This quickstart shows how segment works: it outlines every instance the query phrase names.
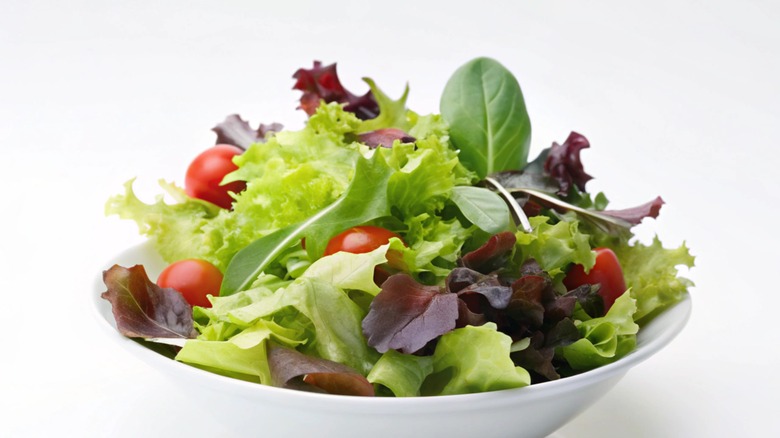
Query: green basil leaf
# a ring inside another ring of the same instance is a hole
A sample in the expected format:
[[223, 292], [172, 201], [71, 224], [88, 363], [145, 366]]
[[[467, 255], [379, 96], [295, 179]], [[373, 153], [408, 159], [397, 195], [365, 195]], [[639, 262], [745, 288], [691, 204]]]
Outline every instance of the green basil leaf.
[[255, 241], [237, 253], [230, 262], [226, 270], [220, 292], [220, 296], [226, 296], [248, 288], [252, 283], [283, 251], [299, 242], [301, 238], [306, 238], [307, 251], [313, 259], [321, 256], [329, 239], [334, 235], [350, 227], [362, 224], [390, 214], [387, 196], [387, 183], [394, 170], [386, 163], [383, 153], [374, 153], [372, 159], [358, 158], [354, 178], [341, 197], [303, 222], [278, 230]]
[[531, 125], [519, 83], [509, 70], [493, 59], [481, 57], [473, 60], [459, 68], [447, 82], [440, 103], [440, 112], [450, 127], [450, 138], [454, 146], [460, 150], [460, 159], [465, 166], [474, 171], [482, 178], [492, 173], [505, 170], [522, 169], [527, 162], [531, 136]]
[[491, 234], [496, 234], [509, 229], [510, 221], [510, 215], [508, 207], [502, 198], [497, 194], [488, 189], [470, 186], [457, 186], [452, 189], [451, 199], [460, 210], [464, 217], [479, 228], [484, 231]]

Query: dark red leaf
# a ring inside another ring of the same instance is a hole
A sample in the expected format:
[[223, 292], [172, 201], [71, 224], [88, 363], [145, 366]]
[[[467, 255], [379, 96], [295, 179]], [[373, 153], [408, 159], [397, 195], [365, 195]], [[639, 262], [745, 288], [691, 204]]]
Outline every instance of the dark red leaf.
[[555, 366], [555, 349], [575, 342], [581, 337], [577, 328], [571, 318], [566, 318], [551, 325], [545, 324], [545, 328], [530, 335], [530, 345], [521, 351], [514, 352], [510, 355], [516, 365], [520, 366], [532, 373], [532, 379], [534, 383], [561, 378]]
[[601, 212], [603, 214], [625, 220], [626, 221], [633, 225], [637, 225], [646, 217], [656, 218], [659, 214], [661, 208], [664, 203], [660, 195], [653, 200], [639, 206], [631, 208], [619, 210], [605, 210]]
[[193, 325], [192, 308], [177, 290], [161, 287], [150, 281], [142, 264], [127, 268], [115, 265], [103, 272], [103, 280], [108, 290], [100, 296], [112, 303], [112, 310], [119, 332], [126, 336], [140, 338], [194, 338], [196, 334]]
[[217, 134], [216, 144], [228, 144], [236, 146], [246, 150], [252, 144], [265, 141], [267, 135], [272, 132], [280, 132], [284, 127], [278, 123], [273, 123], [269, 125], [262, 124], [256, 129], [251, 128], [248, 122], [243, 120], [237, 113], [226, 117], [224, 121], [211, 129]]
[[472, 311], [467, 303], [462, 299], [458, 299], [458, 318], [456, 322], [456, 327], [460, 328], [469, 325], [476, 326], [480, 326], [489, 321], [484, 314]]
[[605, 312], [605, 304], [602, 296], [598, 293], [599, 285], [591, 285], [585, 284], [574, 289], [568, 292], [559, 299], [557, 305], [561, 306], [567, 300], [574, 300], [571, 306], [572, 310], [570, 310], [562, 317], [571, 317], [574, 303], [579, 303], [581, 307], [590, 317], [594, 318], [604, 316]]
[[395, 140], [398, 140], [402, 143], [412, 143], [417, 140], [402, 130], [395, 128], [385, 128], [360, 134], [359, 135], [359, 140], [371, 148], [382, 147], [390, 148]]
[[320, 358], [309, 356], [292, 349], [283, 347], [273, 343], [269, 343], [268, 352], [268, 361], [272, 379], [274, 385], [280, 387], [339, 395], [374, 396], [374, 389], [372, 384], [362, 375], [350, 367], [339, 363]]
[[293, 88], [303, 92], [300, 101], [300, 108], [310, 115], [314, 114], [322, 99], [327, 103], [333, 102], [346, 103], [345, 110], [353, 113], [362, 120], [374, 119], [379, 113], [379, 106], [370, 90], [362, 96], [354, 95], [343, 87], [338, 76], [335, 63], [323, 67], [321, 61], [314, 61], [313, 68], [309, 69], [301, 68], [292, 75], [296, 82]]
[[[479, 295], [485, 298], [486, 300], [493, 309], [502, 309], [506, 308], [513, 294], [511, 288], [501, 284], [496, 275], [483, 275], [477, 281], [458, 291], [457, 295], [462, 298], [472, 295]], [[461, 269], [468, 269], [466, 268], [458, 268]]]
[[544, 320], [545, 309], [544, 302], [548, 300], [550, 285], [549, 280], [541, 276], [533, 275], [525, 275], [512, 284], [512, 295], [506, 310], [507, 315], [514, 321], [520, 325], [532, 328], [536, 328], [541, 326]]
[[553, 364], [554, 354], [554, 348], [548, 348], [544, 347], [544, 334], [541, 332], [536, 332], [531, 337], [531, 344], [526, 348], [520, 351], [514, 352], [510, 355], [516, 365], [520, 366], [532, 373], [532, 378], [534, 383], [551, 380], [556, 380], [561, 377], [557, 372]]
[[516, 238], [514, 234], [507, 231], [492, 236], [485, 244], [473, 251], [466, 254], [458, 260], [459, 266], [466, 267], [485, 274], [489, 273], [504, 266], [506, 263], [516, 242]]
[[544, 171], [557, 181], [559, 185], [559, 189], [557, 193], [562, 196], [567, 196], [573, 184], [581, 191], [585, 192], [585, 185], [592, 177], [585, 172], [580, 157], [580, 150], [591, 147], [588, 141], [584, 136], [572, 131], [566, 141], [561, 145], [554, 143], [551, 147], [544, 163]]
[[395, 274], [387, 279], [382, 285], [382, 289], [372, 301], [369, 312], [363, 321], [362, 326], [369, 345], [382, 353], [394, 348], [410, 355], [415, 352], [437, 337], [454, 329], [458, 315], [458, 298], [455, 294], [443, 292], [439, 287], [419, 284], [408, 274]]

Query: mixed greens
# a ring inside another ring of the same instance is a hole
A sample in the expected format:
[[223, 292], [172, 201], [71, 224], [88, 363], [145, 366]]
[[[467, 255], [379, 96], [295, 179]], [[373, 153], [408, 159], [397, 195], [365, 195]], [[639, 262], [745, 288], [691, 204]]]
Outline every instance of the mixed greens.
[[[216, 127], [217, 143], [241, 148], [222, 184], [241, 182], [240, 191], [230, 192], [232, 204], [226, 209], [192, 196], [173, 183], [161, 181], [161, 187], [177, 201], [144, 203], [133, 192], [132, 181], [106, 204], [107, 213], [134, 220], [169, 264], [188, 258], [207, 261], [224, 274], [218, 292], [209, 297], [210, 306], [191, 306], [179, 290], [152, 283], [142, 266], [112, 267], [103, 274], [119, 331], [181, 362], [227, 376], [263, 384], [335, 394], [396, 396], [447, 395], [515, 388], [568, 376], [613, 362], [631, 352], [642, 325], [683, 298], [692, 282], [678, 275], [677, 266], [694, 266], [688, 248], [665, 249], [657, 238], [649, 245], [633, 241], [632, 227], [647, 217], [656, 218], [663, 203], [660, 197], [630, 210], [608, 210], [605, 195], [588, 193], [580, 152], [591, 145], [582, 135], [572, 132], [563, 144], [554, 143], [529, 163], [531, 124], [519, 84], [506, 68], [491, 58], [477, 58], [457, 70], [444, 88], [439, 114], [421, 115], [406, 108], [407, 88], [400, 99], [391, 99], [368, 78], [369, 91], [361, 96], [350, 93], [340, 83], [334, 64], [296, 71], [294, 88], [303, 92], [299, 106], [310, 116], [302, 130], [284, 130], [278, 123], [254, 128], [235, 114]], [[326, 248], [340, 232], [366, 226], [388, 231], [390, 237], [366, 251], [331, 251]], [[620, 262], [613, 267], [597, 266], [597, 252], [609, 249]], [[593, 278], [597, 271], [617, 279], [619, 290]], [[575, 266], [585, 280], [573, 281]]]

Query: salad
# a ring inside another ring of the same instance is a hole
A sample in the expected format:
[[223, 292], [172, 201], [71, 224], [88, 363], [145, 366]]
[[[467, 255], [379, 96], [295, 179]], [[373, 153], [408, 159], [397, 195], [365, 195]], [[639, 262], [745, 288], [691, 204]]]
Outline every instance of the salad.
[[653, 317], [683, 299], [692, 282], [678, 275], [678, 266], [694, 266], [688, 247], [664, 248], [658, 238], [647, 244], [635, 241], [631, 227], [658, 215], [663, 202], [660, 197], [630, 209], [610, 210], [604, 193], [589, 193], [580, 152], [591, 144], [575, 131], [529, 160], [531, 124], [518, 80], [494, 59], [477, 58], [460, 67], [445, 84], [439, 114], [420, 115], [406, 107], [409, 86], [398, 100], [388, 96], [368, 77], [368, 93], [353, 94], [340, 83], [335, 64], [298, 70], [293, 77], [307, 121], [300, 130], [288, 130], [275, 123], [255, 128], [235, 114], [216, 126], [217, 144], [196, 157], [187, 170], [184, 188], [163, 180], [160, 187], [176, 201], [145, 203], [134, 194], [132, 180], [106, 204], [106, 213], [134, 220], [169, 266], [153, 282], [142, 266], [111, 266], [103, 275], [118, 330], [177, 361], [215, 373], [261, 384], [332, 394], [399, 397], [460, 394], [515, 388], [570, 376], [619, 360], [635, 348], [637, 332]]

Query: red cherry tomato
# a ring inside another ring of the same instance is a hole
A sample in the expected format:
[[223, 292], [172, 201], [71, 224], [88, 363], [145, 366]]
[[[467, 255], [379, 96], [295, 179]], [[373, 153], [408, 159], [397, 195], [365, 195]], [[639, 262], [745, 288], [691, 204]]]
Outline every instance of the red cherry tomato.
[[172, 288], [180, 292], [188, 303], [194, 306], [212, 307], [206, 295], [218, 296], [223, 276], [219, 269], [207, 261], [198, 259], [186, 259], [175, 262], [164, 269], [157, 279], [158, 286], [165, 288]]
[[343, 251], [357, 254], [370, 252], [383, 245], [387, 244], [392, 237], [401, 239], [398, 234], [383, 228], [374, 226], [358, 226], [349, 229], [333, 237], [327, 244], [324, 255], [331, 255], [337, 252]]
[[595, 266], [586, 274], [582, 265], [574, 265], [564, 279], [564, 285], [570, 290], [585, 284], [600, 284], [600, 288], [598, 292], [602, 297], [604, 301], [605, 311], [609, 310], [616, 299], [624, 293], [627, 289], [621, 266], [614, 252], [608, 248], [595, 248], [596, 257]]
[[[324, 255], [331, 255], [341, 251], [358, 254], [372, 251], [379, 247], [388, 243], [390, 239], [394, 237], [400, 239], [399, 235], [384, 228], [373, 226], [357, 226], [349, 229], [333, 237], [327, 244]], [[381, 285], [393, 273], [404, 269], [404, 263], [400, 252], [391, 250], [387, 252], [388, 263], [382, 265], [376, 266], [374, 273], [374, 281], [377, 285]]]
[[225, 175], [237, 169], [232, 160], [234, 156], [239, 155], [244, 151], [236, 146], [224, 144], [220, 144], [208, 149], [197, 156], [187, 169], [185, 180], [185, 191], [189, 196], [207, 201], [226, 209], [230, 209], [233, 199], [228, 192], [238, 193], [246, 188], [246, 183], [242, 181], [236, 181], [224, 185], [220, 185]]

